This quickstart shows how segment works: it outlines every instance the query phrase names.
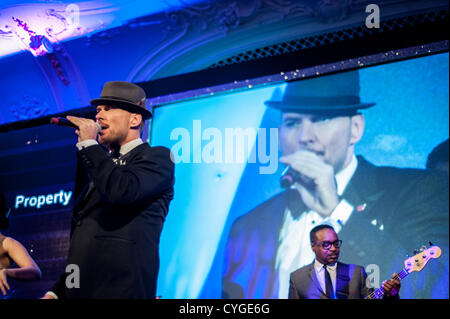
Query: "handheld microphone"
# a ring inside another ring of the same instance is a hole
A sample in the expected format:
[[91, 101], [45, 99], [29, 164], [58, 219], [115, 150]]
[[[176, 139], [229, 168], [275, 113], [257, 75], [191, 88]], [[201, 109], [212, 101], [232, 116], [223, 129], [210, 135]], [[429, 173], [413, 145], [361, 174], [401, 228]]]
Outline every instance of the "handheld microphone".
[[299, 173], [292, 169], [290, 165], [288, 165], [282, 173], [281, 176], [280, 183], [283, 188], [290, 188], [295, 182], [299, 176]]
[[[50, 120], [50, 124], [54, 124], [56, 125], [69, 127], [73, 128], [78, 129], [78, 126], [77, 126], [65, 118], [61, 117], [52, 117]], [[97, 127], [99, 134], [101, 131], [101, 126], [97, 123], [95, 123]]]

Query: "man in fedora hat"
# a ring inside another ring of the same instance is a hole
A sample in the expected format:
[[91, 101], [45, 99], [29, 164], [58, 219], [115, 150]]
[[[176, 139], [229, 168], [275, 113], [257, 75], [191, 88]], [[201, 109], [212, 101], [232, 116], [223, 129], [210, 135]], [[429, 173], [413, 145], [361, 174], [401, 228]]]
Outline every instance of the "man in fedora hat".
[[[66, 271], [44, 298], [155, 298], [157, 277], [159, 268], [159, 241], [164, 221], [168, 212], [169, 204], [173, 197], [174, 173], [174, 164], [170, 156], [170, 150], [163, 147], [151, 147], [140, 139], [140, 133], [144, 120], [151, 118], [152, 114], [145, 107], [146, 96], [142, 88], [132, 83], [117, 81], [105, 83], [100, 98], [92, 100], [91, 104], [97, 107], [96, 121], [67, 115], [67, 119], [77, 126], [78, 141], [77, 145], [79, 161], [90, 180], [74, 205], [69, 252]], [[107, 147], [106, 151], [100, 144]]]
[[[323, 223], [331, 224], [346, 246], [340, 258], [344, 262], [368, 266], [372, 265], [380, 280], [387, 279], [402, 266], [405, 255], [413, 249], [431, 241], [448, 248], [448, 180], [422, 170], [375, 166], [362, 157], [355, 155], [355, 146], [363, 136], [365, 120], [360, 110], [372, 107], [374, 103], [361, 102], [359, 94], [359, 75], [357, 71], [350, 71], [288, 83], [281, 101], [267, 101], [266, 105], [281, 111], [281, 123], [279, 127], [279, 148], [282, 155], [280, 161], [288, 167], [287, 189], [239, 218], [233, 223], [227, 242], [223, 272], [222, 295], [229, 298], [287, 298], [290, 274], [297, 269], [311, 263], [314, 258], [309, 239], [309, 233], [313, 227]], [[433, 275], [410, 295], [419, 298], [448, 294], [448, 256], [447, 261], [441, 264], [436, 263]]]

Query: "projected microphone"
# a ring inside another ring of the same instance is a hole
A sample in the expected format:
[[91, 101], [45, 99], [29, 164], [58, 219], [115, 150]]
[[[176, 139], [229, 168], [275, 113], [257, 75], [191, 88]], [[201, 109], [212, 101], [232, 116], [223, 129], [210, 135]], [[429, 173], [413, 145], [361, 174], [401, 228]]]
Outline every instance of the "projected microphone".
[[[78, 126], [77, 126], [65, 118], [61, 117], [53, 117], [50, 119], [50, 123], [53, 124], [61, 126], [64, 126], [73, 128], [78, 129]], [[95, 123], [97, 127], [99, 134], [101, 131], [101, 126], [97, 123]]]
[[290, 188], [295, 182], [299, 176], [300, 174], [291, 168], [291, 166], [290, 165], [285, 168], [281, 175], [280, 183], [283, 188]]

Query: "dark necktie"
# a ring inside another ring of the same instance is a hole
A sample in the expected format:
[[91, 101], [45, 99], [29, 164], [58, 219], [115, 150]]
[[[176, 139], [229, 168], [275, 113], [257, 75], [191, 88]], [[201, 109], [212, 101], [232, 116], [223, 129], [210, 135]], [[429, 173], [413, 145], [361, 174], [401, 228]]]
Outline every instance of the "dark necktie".
[[326, 294], [329, 299], [335, 299], [334, 291], [333, 288], [331, 278], [326, 266], [324, 264], [325, 278]]
[[115, 152], [112, 152], [109, 154], [112, 159], [113, 159], [114, 163], [118, 164], [120, 159], [121, 155], [119, 151]]

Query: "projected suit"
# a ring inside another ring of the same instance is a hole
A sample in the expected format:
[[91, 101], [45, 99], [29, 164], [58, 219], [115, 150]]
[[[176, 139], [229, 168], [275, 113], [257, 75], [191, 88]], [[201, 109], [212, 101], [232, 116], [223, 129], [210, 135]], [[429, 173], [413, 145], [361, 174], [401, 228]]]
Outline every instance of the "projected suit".
[[[174, 173], [174, 164], [170, 158], [170, 150], [163, 147], [151, 147], [139, 138], [139, 129], [143, 119], [151, 116], [142, 104], [129, 101], [145, 101], [145, 95], [142, 89], [133, 84], [125, 82], [107, 82], [102, 92], [103, 97], [90, 103], [98, 106], [96, 118], [102, 129], [98, 139], [101, 144], [108, 146], [110, 154], [93, 139], [85, 138], [84, 134], [90, 136], [90, 127], [94, 129], [93, 136], [97, 135], [94, 121], [87, 119], [68, 117], [79, 129], [78, 157], [82, 167], [78, 182], [83, 180], [83, 176], [88, 176], [90, 182], [74, 204], [70, 244], [67, 262], [70, 266], [46, 296], [54, 294], [59, 298], [112, 298], [117, 299], [140, 298], [155, 298], [157, 277], [159, 268], [159, 241], [164, 221], [169, 209], [169, 204], [173, 197]], [[121, 155], [116, 159], [110, 155]]]
[[[236, 220], [231, 229], [228, 239], [223, 266], [222, 296], [226, 298], [278, 298], [280, 293], [280, 275], [277, 258], [283, 243], [284, 234], [292, 226], [285, 224], [286, 213], [297, 218], [319, 212], [325, 222], [330, 219], [344, 201], [350, 209], [348, 217], [340, 226], [338, 220], [334, 220], [345, 248], [341, 257], [342, 262], [366, 266], [374, 265], [380, 269], [380, 280], [390, 278], [393, 272], [401, 270], [406, 254], [430, 241], [446, 250], [448, 246], [448, 180], [426, 171], [388, 167], [376, 167], [361, 157], [357, 157], [356, 169], [349, 177], [342, 194], [338, 194], [335, 183], [337, 174], [349, 166], [354, 155], [354, 146], [362, 136], [364, 128], [364, 117], [357, 111], [374, 105], [359, 102], [359, 74], [353, 71], [314, 79], [289, 83], [281, 101], [267, 101], [266, 105], [282, 110], [283, 118], [279, 129], [280, 147], [283, 157], [279, 160], [297, 172], [296, 182], [290, 189], [275, 196]], [[405, 296], [417, 297], [448, 296], [448, 255], [441, 257], [441, 261], [432, 264], [421, 281], [406, 281]], [[293, 248], [299, 255], [303, 254], [299, 247], [305, 247], [304, 243], [294, 242]], [[302, 220], [305, 233], [314, 226]], [[296, 266], [297, 268], [310, 263], [312, 259]]]

